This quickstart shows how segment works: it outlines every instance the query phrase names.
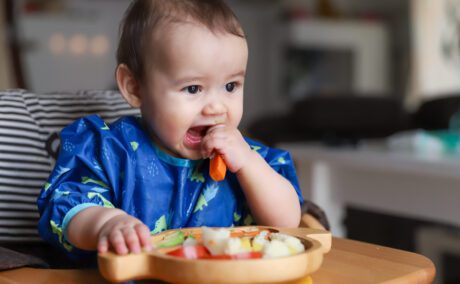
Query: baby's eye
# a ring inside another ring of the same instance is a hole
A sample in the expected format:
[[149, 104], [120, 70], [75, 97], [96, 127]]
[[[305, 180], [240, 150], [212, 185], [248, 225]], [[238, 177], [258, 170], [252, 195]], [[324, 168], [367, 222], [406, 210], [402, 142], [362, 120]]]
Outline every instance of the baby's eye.
[[189, 86], [185, 88], [184, 87], [184, 91], [188, 92], [190, 94], [194, 94], [198, 93], [200, 89], [198, 85], [192, 85], [190, 86]]
[[226, 91], [231, 92], [233, 92], [236, 86], [236, 83], [234, 82], [230, 82], [232, 83], [227, 83], [225, 86]]

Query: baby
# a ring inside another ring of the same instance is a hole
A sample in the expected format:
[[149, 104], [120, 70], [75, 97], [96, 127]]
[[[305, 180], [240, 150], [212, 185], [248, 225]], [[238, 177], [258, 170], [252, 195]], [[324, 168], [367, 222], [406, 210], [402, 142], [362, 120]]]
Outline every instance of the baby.
[[[222, 0], [139, 0], [133, 2], [127, 11], [122, 25], [117, 57], [116, 79], [121, 93], [130, 105], [141, 110], [141, 117], [124, 117], [107, 126], [97, 115], [79, 119], [61, 132], [61, 150], [55, 167], [38, 200], [40, 214], [39, 229], [42, 238], [60, 247], [73, 259], [112, 249], [118, 254], [137, 253], [151, 249], [150, 235], [167, 229], [204, 226], [215, 227], [247, 225], [253, 224], [286, 227], [297, 227], [300, 220], [300, 206], [303, 201], [290, 155], [284, 151], [270, 148], [242, 136], [238, 128], [243, 112], [243, 91], [248, 55], [248, 48], [244, 33], [236, 17]], [[229, 170], [224, 180], [217, 182], [209, 177], [209, 157], [220, 154]]]

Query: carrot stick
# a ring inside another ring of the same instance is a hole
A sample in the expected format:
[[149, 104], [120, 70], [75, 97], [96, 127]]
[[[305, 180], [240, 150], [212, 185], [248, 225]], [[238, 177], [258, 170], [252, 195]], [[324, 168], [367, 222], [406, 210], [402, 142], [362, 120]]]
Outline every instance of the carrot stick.
[[211, 159], [210, 163], [209, 174], [214, 181], [220, 181], [224, 179], [225, 178], [226, 170], [226, 166], [224, 161], [221, 155], [216, 155]]

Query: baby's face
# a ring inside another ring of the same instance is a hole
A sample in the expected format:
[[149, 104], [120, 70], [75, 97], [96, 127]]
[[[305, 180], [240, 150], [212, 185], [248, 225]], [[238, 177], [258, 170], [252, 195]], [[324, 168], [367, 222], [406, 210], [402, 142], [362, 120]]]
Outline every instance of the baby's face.
[[214, 34], [203, 26], [191, 23], [172, 24], [153, 39], [150, 50], [147, 49], [147, 67], [145, 79], [141, 92], [142, 101], [141, 106], [142, 115], [149, 125], [152, 133], [152, 137], [161, 148], [174, 156], [191, 159], [198, 159], [202, 158], [200, 151], [202, 140], [209, 128], [217, 124], [224, 124], [236, 128], [240, 122], [243, 110], [243, 90], [248, 54], [246, 39], [227, 33]]

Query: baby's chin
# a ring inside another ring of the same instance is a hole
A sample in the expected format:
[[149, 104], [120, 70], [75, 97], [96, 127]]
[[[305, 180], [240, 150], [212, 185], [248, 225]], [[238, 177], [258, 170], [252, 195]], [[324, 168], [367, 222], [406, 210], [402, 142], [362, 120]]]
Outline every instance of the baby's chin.
[[184, 148], [180, 150], [176, 153], [180, 158], [192, 160], [198, 160], [203, 159], [201, 152], [199, 149], [191, 149], [184, 147]]
[[204, 158], [202, 157], [201, 153], [194, 153], [190, 155], [187, 155], [187, 157], [183, 157], [190, 160], [199, 160]]

